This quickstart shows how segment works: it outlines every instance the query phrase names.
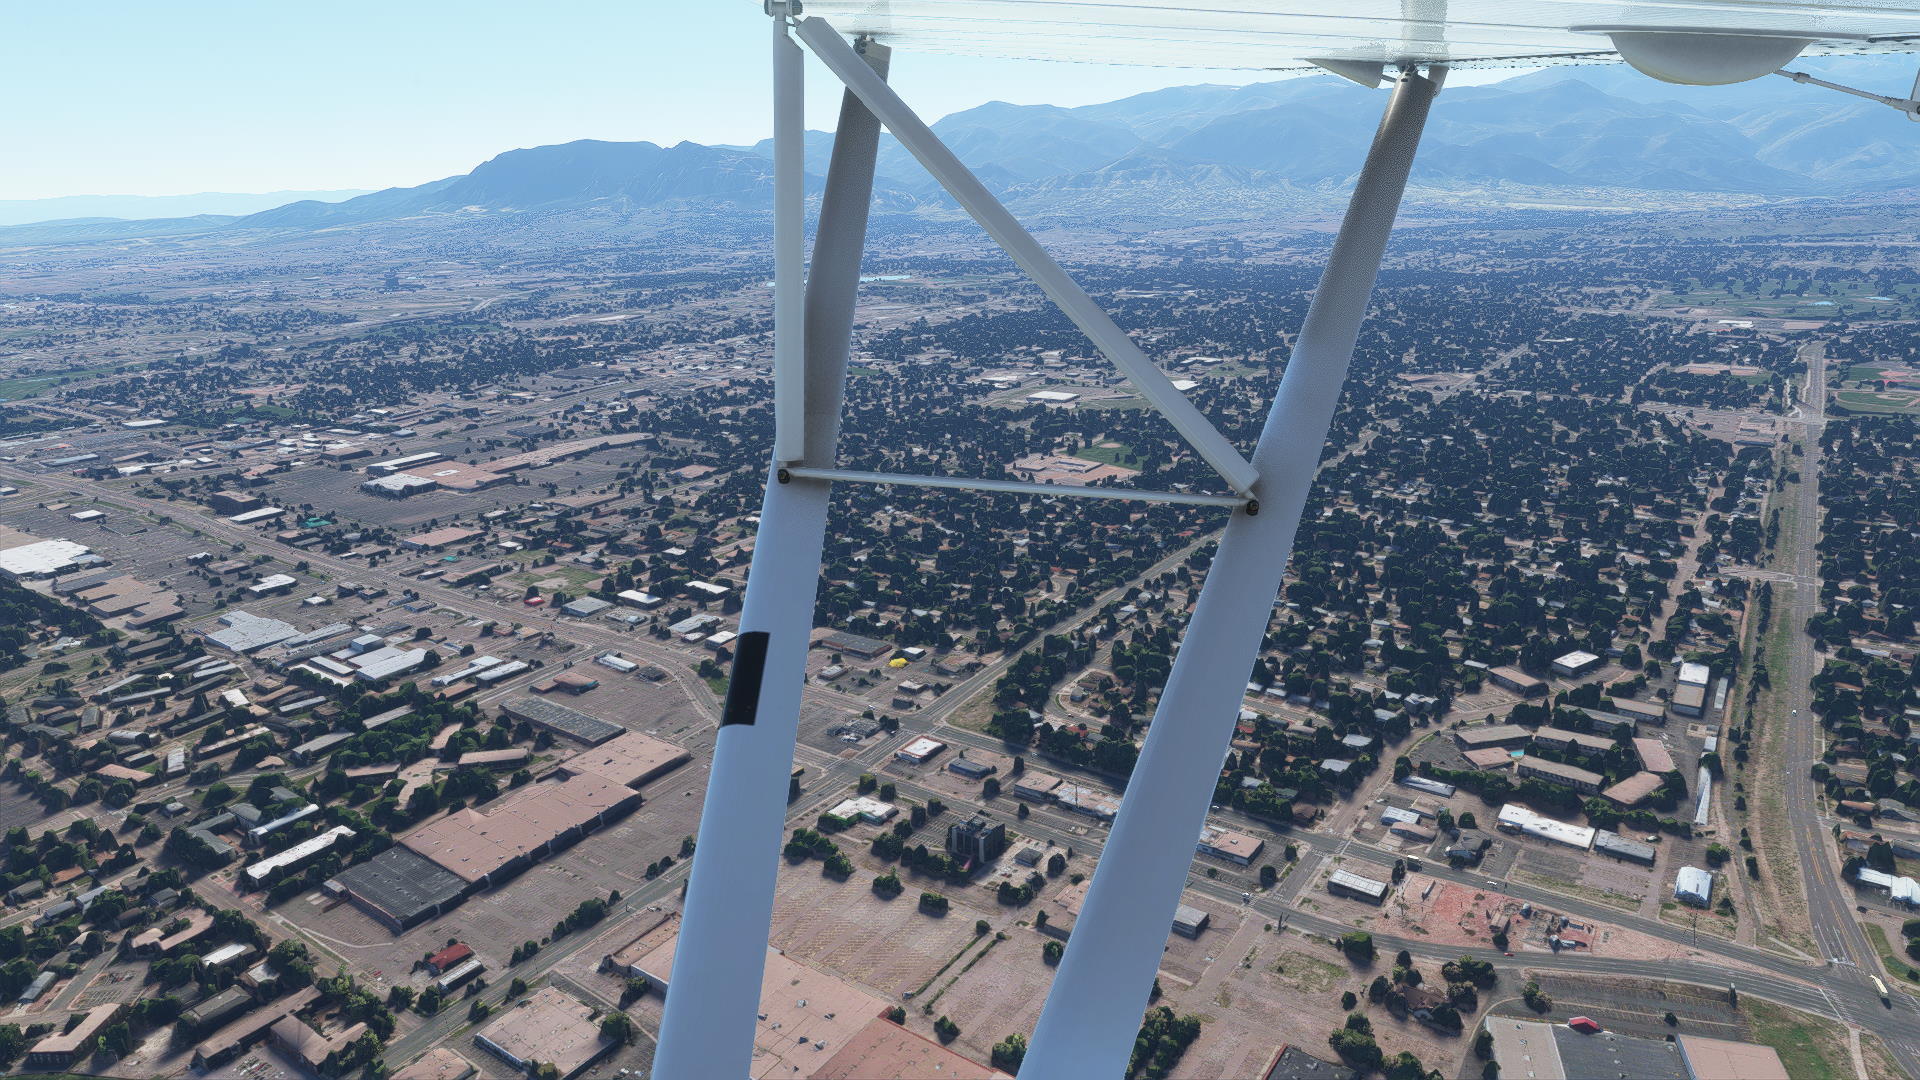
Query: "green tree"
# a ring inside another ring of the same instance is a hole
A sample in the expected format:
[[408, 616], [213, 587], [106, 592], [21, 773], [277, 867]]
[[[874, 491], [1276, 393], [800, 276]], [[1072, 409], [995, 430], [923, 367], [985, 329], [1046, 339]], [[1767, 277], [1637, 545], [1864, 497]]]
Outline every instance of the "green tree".
[[1014, 1033], [993, 1045], [990, 1054], [990, 1062], [992, 1066], [1010, 1074], [1017, 1075], [1024, 1058], [1027, 1046], [1026, 1035]]

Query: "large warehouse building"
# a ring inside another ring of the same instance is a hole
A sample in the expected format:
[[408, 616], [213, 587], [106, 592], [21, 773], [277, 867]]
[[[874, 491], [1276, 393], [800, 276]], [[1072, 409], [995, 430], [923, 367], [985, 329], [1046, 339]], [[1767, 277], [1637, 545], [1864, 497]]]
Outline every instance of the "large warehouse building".
[[690, 760], [692, 755], [682, 748], [639, 732], [627, 732], [597, 746], [581, 751], [560, 765], [555, 772], [566, 777], [593, 774], [627, 787], [638, 789]]
[[540, 857], [638, 806], [642, 798], [637, 791], [595, 774], [585, 773], [557, 781], [549, 780], [526, 785], [489, 804], [484, 812], [466, 809], [434, 819], [401, 839], [400, 844], [473, 885], [494, 885], [514, 875]]
[[350, 868], [326, 883], [324, 889], [329, 895], [343, 895], [370, 916], [399, 934], [457, 904], [467, 894], [468, 881], [398, 843], [372, 859]]
[[596, 718], [580, 711], [544, 699], [520, 697], [502, 703], [500, 709], [504, 716], [533, 725], [593, 746], [608, 742], [627, 730], [618, 724]]

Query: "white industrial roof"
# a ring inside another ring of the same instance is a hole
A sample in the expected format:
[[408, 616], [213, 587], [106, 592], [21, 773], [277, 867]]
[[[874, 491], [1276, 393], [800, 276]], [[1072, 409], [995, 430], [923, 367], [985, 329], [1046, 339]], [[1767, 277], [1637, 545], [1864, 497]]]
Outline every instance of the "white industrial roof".
[[1713, 881], [1711, 873], [1701, 868], [1690, 866], [1683, 866], [1677, 871], [1674, 888], [1676, 894], [1697, 897], [1703, 902], [1709, 902], [1713, 889]]
[[1383, 897], [1390, 887], [1385, 883], [1344, 870], [1336, 870], [1329, 876], [1329, 883]]
[[1576, 825], [1541, 815], [1521, 804], [1504, 804], [1498, 814], [1497, 820], [1500, 825], [1518, 829], [1531, 835], [1584, 849], [1591, 847], [1597, 830], [1591, 827]]
[[90, 549], [85, 545], [65, 540], [46, 540], [0, 551], [0, 571], [16, 576], [29, 576], [52, 573], [67, 566], [79, 557], [88, 553]]
[[294, 626], [279, 620], [260, 617], [242, 610], [237, 610], [221, 615], [220, 622], [226, 625], [223, 629], [204, 632], [207, 639], [234, 652], [247, 652], [297, 636], [299, 632]]
[[1738, 3], [1709, 0], [1453, 0], [1444, 4], [1406, 4], [1401, 0], [1356, 0], [1336, 5], [1314, 0], [1212, 0], [1200, 5], [1139, 0], [805, 0], [804, 15], [821, 17], [844, 34], [870, 34], [883, 44], [920, 51], [1018, 58], [1157, 66], [1268, 69], [1301, 68], [1314, 59], [1514, 66], [1557, 62], [1615, 61], [1613, 42], [1594, 28], [1743, 31], [1813, 38], [1809, 53], [1902, 52], [1920, 47], [1920, 6], [1909, 0], [1747, 0]]

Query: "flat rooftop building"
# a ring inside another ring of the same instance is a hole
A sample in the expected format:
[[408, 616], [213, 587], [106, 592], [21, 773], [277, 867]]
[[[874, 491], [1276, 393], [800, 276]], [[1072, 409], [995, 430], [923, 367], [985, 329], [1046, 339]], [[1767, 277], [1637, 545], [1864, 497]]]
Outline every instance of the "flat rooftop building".
[[895, 758], [900, 761], [918, 764], [926, 762], [946, 748], [946, 743], [927, 736], [918, 736], [894, 753]]
[[1535, 745], [1553, 749], [1562, 749], [1585, 755], [1605, 754], [1615, 747], [1614, 739], [1601, 736], [1558, 728], [1543, 728], [1534, 733], [1531, 742]]
[[1603, 658], [1590, 652], [1576, 650], [1551, 660], [1551, 666], [1555, 674], [1569, 678], [1583, 675], [1601, 666]]
[[242, 610], [235, 610], [220, 616], [218, 620], [222, 625], [222, 629], [203, 632], [203, 636], [211, 643], [233, 652], [245, 654], [299, 636], [299, 631], [290, 624], [280, 620], [256, 616]]
[[1601, 774], [1574, 766], [1527, 755], [1517, 760], [1515, 766], [1516, 774], [1523, 777], [1534, 777], [1566, 786], [1580, 792], [1597, 793], [1605, 783], [1606, 778]]
[[496, 884], [550, 851], [556, 842], [578, 837], [632, 808], [641, 801], [638, 792], [594, 774], [580, 774], [558, 782], [548, 781], [525, 785], [488, 804], [484, 813], [469, 808], [428, 821], [400, 840], [401, 844], [470, 883]]
[[[1565, 1025], [1556, 1025], [1551, 1031], [1560, 1059], [1570, 1080], [1585, 1080], [1596, 1077], [1628, 1077], [1632, 1080], [1687, 1080], [1687, 1071], [1675, 1044], [1662, 1039], [1643, 1038], [1609, 1031], [1582, 1032]], [[1723, 1080], [1737, 1080], [1731, 1075]]]
[[1644, 770], [1652, 773], [1663, 774], [1677, 771], [1677, 767], [1670, 753], [1659, 739], [1647, 737], [1636, 737], [1631, 742]]
[[377, 475], [388, 475], [401, 472], [415, 466], [419, 466], [440, 460], [444, 457], [443, 453], [428, 451], [380, 461], [366, 466], [366, 473]]
[[1641, 771], [1607, 788], [1601, 793], [1602, 797], [1624, 808], [1636, 806], [1664, 786], [1662, 777], [1652, 772]]
[[1060, 777], [1029, 769], [1013, 781], [1012, 792], [1016, 797], [1041, 802], [1050, 801], [1064, 782]]
[[597, 1009], [550, 985], [536, 990], [527, 1002], [507, 1009], [474, 1036], [475, 1043], [517, 1068], [525, 1071], [531, 1062], [553, 1065], [562, 1080], [568, 1080], [619, 1045], [617, 1041], [600, 1035]]
[[1538, 696], [1546, 692], [1548, 686], [1545, 682], [1511, 666], [1503, 666], [1490, 669], [1487, 676], [1496, 684], [1526, 697]]
[[1524, 1078], [1528, 1080], [1569, 1080], [1569, 1075], [1561, 1059], [1552, 1025], [1536, 1021], [1519, 1020], [1506, 1016], [1490, 1014], [1485, 1019], [1486, 1028], [1493, 1036], [1494, 1060], [1498, 1063], [1501, 1076]]
[[479, 530], [455, 527], [444, 527], [401, 539], [400, 544], [404, 547], [415, 550], [431, 551], [461, 543], [481, 535]]
[[849, 654], [869, 661], [877, 659], [893, 651], [894, 646], [889, 643], [868, 637], [843, 631], [833, 631], [817, 640], [814, 645], [842, 653]]
[[1171, 928], [1173, 932], [1189, 938], [1197, 939], [1210, 923], [1211, 914], [1183, 903], [1177, 906]]
[[1457, 744], [1463, 749], [1476, 749], [1520, 744], [1531, 739], [1534, 732], [1525, 727], [1512, 724], [1470, 726], [1454, 730], [1452, 734]]
[[1497, 827], [1509, 833], [1522, 833], [1585, 850], [1591, 847], [1597, 830], [1591, 827], [1580, 826], [1543, 816], [1520, 804], [1510, 803], [1502, 806], [1497, 817]]
[[90, 553], [90, 548], [85, 545], [65, 540], [43, 540], [0, 550], [0, 574], [17, 579], [31, 579], [48, 577], [80, 564], [80, 560]]
[[559, 766], [560, 774], [570, 776], [591, 773], [627, 787], [639, 789], [690, 760], [692, 755], [684, 749], [640, 732], [627, 731], [602, 744], [579, 752]]
[[430, 859], [398, 843], [372, 859], [349, 868], [323, 886], [330, 895], [346, 895], [359, 909], [399, 934], [457, 904], [467, 891], [468, 882]]
[[1250, 864], [1264, 848], [1264, 841], [1256, 837], [1214, 826], [1208, 825], [1203, 827], [1197, 845], [1197, 850], [1202, 853], [1224, 858], [1243, 866]]
[[452, 1050], [444, 1047], [435, 1047], [414, 1061], [390, 1075], [389, 1080], [470, 1080], [478, 1071], [476, 1066]]
[[871, 824], [883, 824], [898, 815], [898, 808], [892, 804], [867, 796], [858, 796], [841, 802], [828, 811], [832, 816], [849, 820], [856, 819], [863, 820]]
[[1684, 716], [1699, 717], [1705, 715], [1706, 687], [1688, 684], [1681, 684], [1676, 686], [1670, 700], [1670, 707], [1673, 712]]
[[1677, 900], [1703, 908], [1711, 905], [1713, 886], [1712, 873], [1701, 868], [1690, 866], [1684, 866], [1679, 869], [1675, 879], [1673, 894]]
[[1792, 1080], [1778, 1054], [1772, 1047], [1682, 1034], [1676, 1041], [1689, 1080]]
[[593, 746], [608, 742], [626, 731], [623, 726], [596, 718], [580, 711], [543, 699], [521, 697], [508, 700], [500, 706], [501, 712], [512, 719], [521, 720]]
[[1390, 887], [1387, 883], [1364, 877], [1345, 870], [1335, 870], [1330, 876], [1327, 883], [1328, 892], [1337, 895], [1347, 896], [1379, 904], [1385, 899]]
[[1656, 858], [1656, 851], [1653, 845], [1628, 838], [1611, 830], [1596, 830], [1592, 850], [1596, 853], [1650, 867], [1654, 865]]

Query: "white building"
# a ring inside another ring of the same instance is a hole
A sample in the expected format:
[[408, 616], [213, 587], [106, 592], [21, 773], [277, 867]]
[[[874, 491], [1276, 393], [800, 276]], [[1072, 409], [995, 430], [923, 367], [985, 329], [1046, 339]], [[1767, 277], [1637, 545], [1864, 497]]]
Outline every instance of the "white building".
[[1691, 866], [1682, 866], [1677, 873], [1674, 886], [1674, 895], [1677, 900], [1703, 908], [1710, 906], [1713, 887], [1712, 874], [1706, 870]]
[[1593, 827], [1580, 826], [1543, 816], [1522, 805], [1504, 804], [1498, 814], [1497, 827], [1506, 832], [1526, 834], [1585, 850], [1592, 846], [1596, 831]]
[[865, 795], [845, 800], [834, 807], [830, 812], [833, 816], [844, 819], [859, 818], [873, 824], [883, 824], [898, 815], [898, 807]]

